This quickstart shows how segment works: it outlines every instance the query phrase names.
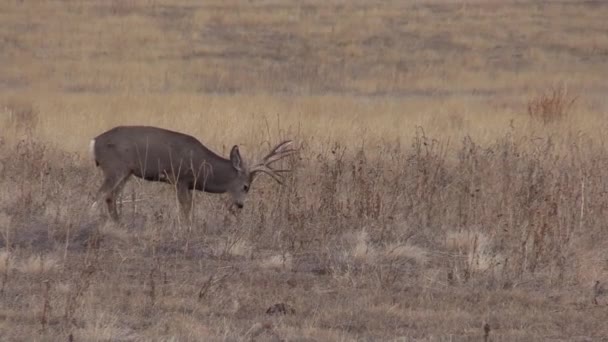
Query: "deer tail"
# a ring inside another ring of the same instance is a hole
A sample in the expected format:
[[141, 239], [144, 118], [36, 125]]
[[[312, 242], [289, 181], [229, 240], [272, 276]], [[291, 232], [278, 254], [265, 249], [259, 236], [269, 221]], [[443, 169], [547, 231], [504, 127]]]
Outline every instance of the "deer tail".
[[89, 148], [89, 152], [91, 156], [91, 158], [95, 161], [95, 165], [98, 166], [99, 166], [99, 164], [96, 158], [95, 151], [95, 139], [93, 139], [90, 141]]

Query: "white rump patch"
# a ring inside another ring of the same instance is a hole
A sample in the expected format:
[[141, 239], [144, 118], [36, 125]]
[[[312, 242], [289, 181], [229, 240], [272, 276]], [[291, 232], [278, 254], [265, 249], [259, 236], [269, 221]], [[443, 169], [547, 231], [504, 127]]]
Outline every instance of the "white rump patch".
[[93, 159], [95, 159], [95, 150], [94, 152], [95, 144], [95, 139], [92, 139], [90, 142], [89, 147], [89, 151], [92, 158]]

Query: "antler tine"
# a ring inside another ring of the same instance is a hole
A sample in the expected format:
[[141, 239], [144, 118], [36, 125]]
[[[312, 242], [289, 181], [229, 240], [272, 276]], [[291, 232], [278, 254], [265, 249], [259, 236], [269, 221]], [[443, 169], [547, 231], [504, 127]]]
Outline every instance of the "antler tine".
[[268, 165], [281, 159], [295, 152], [295, 149], [285, 149], [289, 146], [294, 142], [291, 140], [287, 140], [280, 143], [268, 154], [262, 159], [264, 165]]
[[270, 167], [267, 168], [271, 169], [274, 173], [287, 173], [292, 171], [293, 170], [287, 169], [274, 169]]
[[267, 155], [262, 158], [262, 160], [264, 160], [270, 157], [275, 154], [281, 149], [283, 145], [287, 143], [289, 141], [285, 141], [280, 143], [271, 150]]
[[278, 144], [273, 149], [271, 153], [277, 153], [288, 146], [289, 146], [294, 142], [291, 140], [285, 140]]
[[289, 149], [291, 150], [287, 150], [271, 155], [273, 156], [268, 157], [263, 160], [263, 163], [268, 166], [271, 164], [276, 162], [296, 152], [296, 150], [294, 149]]
[[[276, 181], [280, 184], [283, 185], [283, 177], [277, 173], [276, 172], [276, 171], [264, 165], [259, 165], [250, 171], [254, 174], [260, 172], [268, 174], [270, 176]], [[278, 170], [282, 172], [286, 170]]]
[[252, 175], [260, 172], [268, 174], [270, 176], [281, 185], [283, 184], [283, 176], [278, 173], [284, 173], [292, 171], [288, 169], [281, 169], [275, 170], [269, 165], [280, 160], [285, 157], [294, 153], [298, 150], [294, 149], [287, 149], [293, 142], [292, 140], [286, 140], [277, 145], [272, 151], [263, 158], [262, 157], [262, 161], [252, 167], [250, 171]]

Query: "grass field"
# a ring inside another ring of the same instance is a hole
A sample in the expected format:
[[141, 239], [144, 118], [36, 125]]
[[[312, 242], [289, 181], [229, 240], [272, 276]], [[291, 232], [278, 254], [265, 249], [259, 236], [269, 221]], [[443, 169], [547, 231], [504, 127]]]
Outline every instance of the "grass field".
[[[608, 142], [604, 133], [608, 127], [608, 5], [600, 1], [363, 1], [75, 0], [5, 1], [0, 6], [0, 341], [608, 341], [608, 180]], [[178, 219], [174, 188], [132, 179], [121, 196], [121, 225], [114, 224], [89, 206], [102, 180], [87, 152], [90, 138], [118, 124], [150, 124], [187, 132], [225, 156], [235, 143], [249, 160], [257, 158], [281, 138], [293, 138], [300, 151], [284, 163], [294, 170], [283, 187], [264, 177], [257, 180], [242, 213], [231, 215], [224, 195], [196, 194], [194, 225], [185, 227]]]

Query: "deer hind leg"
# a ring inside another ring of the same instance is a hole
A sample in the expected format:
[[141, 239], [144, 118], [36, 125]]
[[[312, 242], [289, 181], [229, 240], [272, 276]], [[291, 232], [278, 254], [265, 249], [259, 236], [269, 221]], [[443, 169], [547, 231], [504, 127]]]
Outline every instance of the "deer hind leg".
[[116, 207], [116, 202], [115, 197], [119, 194], [129, 177], [130, 173], [124, 174], [107, 174], [103, 183], [98, 191], [97, 198], [94, 204], [95, 206], [99, 199], [103, 198], [106, 203], [110, 217], [113, 221], [118, 222], [119, 220], [118, 213]]
[[180, 209], [180, 213], [187, 222], [191, 222], [191, 215], [190, 217], [192, 206], [192, 194], [187, 184], [183, 183], [177, 183], [177, 196], [179, 204]]
[[[116, 199], [117, 195], [121, 192], [124, 186], [129, 178], [131, 174], [126, 174], [126, 175], [122, 177], [119, 181], [114, 187], [111, 192], [111, 196], [112, 198], [110, 202], [112, 205], [111, 213], [112, 217], [115, 221], [118, 221], [118, 214], [116, 208]], [[109, 203], [108, 205], [108, 209], [110, 210]]]

